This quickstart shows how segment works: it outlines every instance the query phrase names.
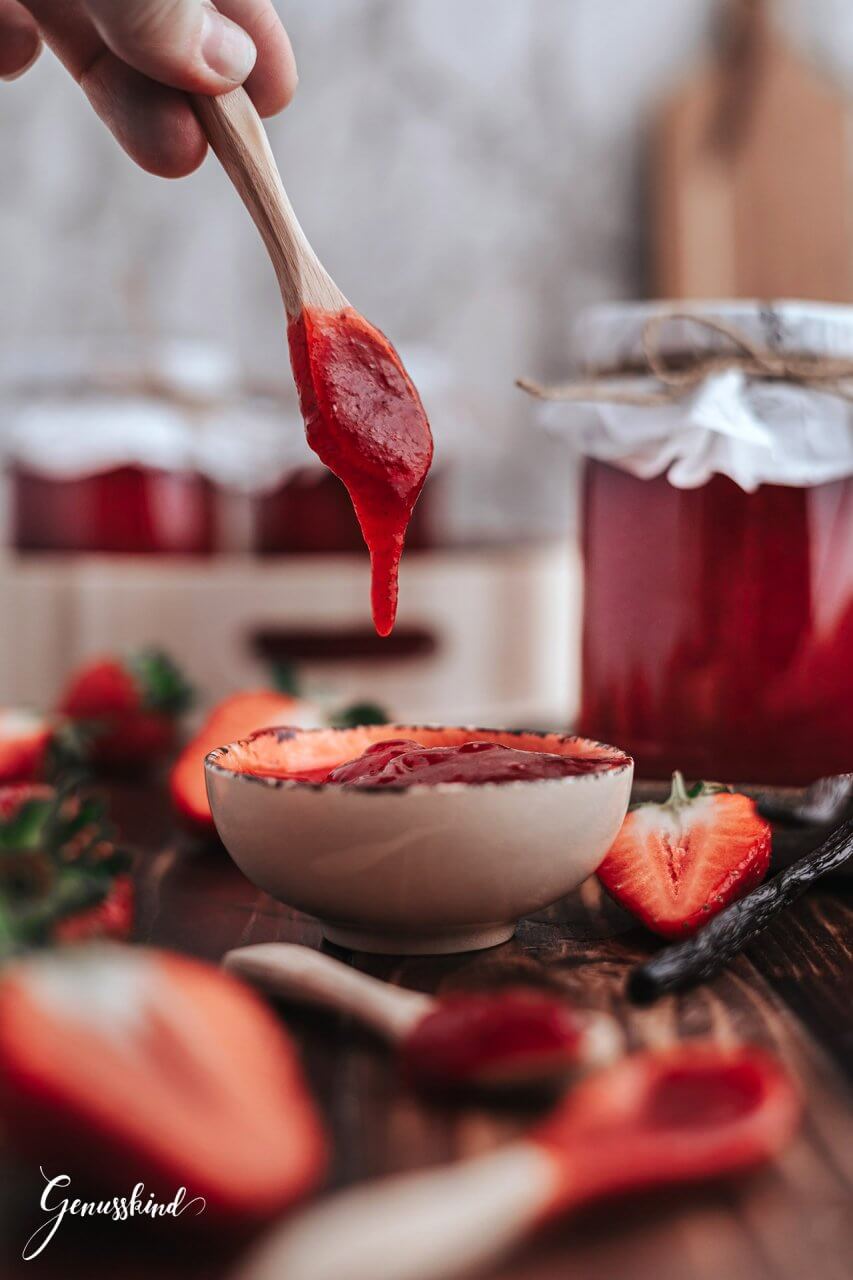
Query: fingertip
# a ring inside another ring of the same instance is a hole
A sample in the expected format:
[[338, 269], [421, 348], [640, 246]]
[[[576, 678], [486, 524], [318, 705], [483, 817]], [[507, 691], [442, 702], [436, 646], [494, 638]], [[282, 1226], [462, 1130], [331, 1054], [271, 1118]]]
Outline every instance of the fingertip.
[[162, 121], [163, 128], [154, 136], [144, 141], [139, 141], [129, 153], [139, 166], [148, 172], [166, 179], [178, 179], [188, 176], [197, 170], [205, 159], [208, 148], [207, 140], [194, 114], [190, 110], [184, 120], [182, 111], [168, 112], [169, 119], [164, 117]]
[[285, 109], [292, 101], [298, 86], [298, 72], [291, 43], [277, 16], [273, 13], [263, 37], [259, 39], [255, 30], [255, 38], [261, 52], [257, 63], [245, 83], [245, 87], [261, 117], [273, 116]]
[[26, 18], [19, 21], [16, 16], [16, 20], [2, 23], [2, 38], [0, 38], [0, 80], [12, 81], [23, 75], [39, 58], [43, 47], [36, 25]]
[[107, 50], [85, 72], [80, 82], [93, 107], [130, 157], [145, 171], [166, 178], [182, 178], [195, 171], [203, 161], [207, 151], [207, 140], [186, 96], [181, 92], [153, 81], [128, 66]]
[[251, 76], [244, 85], [261, 117], [268, 118], [277, 115], [288, 107], [294, 98], [298, 84], [298, 76], [294, 73], [293, 78], [278, 78], [272, 82], [267, 78], [254, 83]]

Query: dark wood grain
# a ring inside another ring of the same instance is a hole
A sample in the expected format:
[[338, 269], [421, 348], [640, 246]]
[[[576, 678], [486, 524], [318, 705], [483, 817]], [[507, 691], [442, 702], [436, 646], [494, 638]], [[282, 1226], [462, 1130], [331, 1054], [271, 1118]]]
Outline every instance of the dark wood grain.
[[[367, 972], [425, 992], [522, 980], [562, 989], [582, 1006], [611, 1011], [622, 1021], [632, 1045], [662, 1044], [696, 1035], [753, 1041], [771, 1047], [789, 1063], [803, 1087], [807, 1113], [801, 1134], [780, 1163], [741, 1183], [619, 1207], [568, 1223], [516, 1254], [492, 1274], [492, 1280], [809, 1280], [846, 1280], [853, 1251], [853, 1130], [850, 1085], [853, 1062], [853, 899], [843, 885], [817, 889], [802, 899], [711, 983], [684, 995], [667, 997], [650, 1009], [633, 1009], [623, 997], [629, 967], [654, 953], [657, 943], [606, 897], [594, 879], [556, 906], [522, 923], [514, 940], [493, 950], [452, 957], [371, 957], [327, 949]], [[402, 1086], [387, 1048], [343, 1018], [282, 1006], [281, 1013], [300, 1045], [309, 1078], [326, 1117], [334, 1143], [331, 1187], [472, 1154], [502, 1142], [530, 1123], [530, 1109], [427, 1104]], [[216, 960], [230, 947], [278, 939], [325, 947], [317, 923], [273, 901], [249, 885], [219, 846], [202, 847], [174, 834], [161, 791], [154, 786], [112, 788], [115, 812], [137, 850], [139, 905], [138, 940]], [[239, 1246], [151, 1238], [152, 1233], [106, 1239], [102, 1225], [98, 1236], [84, 1230], [66, 1233], [62, 1254], [18, 1269], [23, 1276], [103, 1277], [215, 1280], [226, 1275]], [[6, 1239], [22, 1241], [33, 1227], [37, 1192], [24, 1176], [4, 1200], [13, 1209]], [[784, 856], [821, 836], [801, 830], [778, 841]]]

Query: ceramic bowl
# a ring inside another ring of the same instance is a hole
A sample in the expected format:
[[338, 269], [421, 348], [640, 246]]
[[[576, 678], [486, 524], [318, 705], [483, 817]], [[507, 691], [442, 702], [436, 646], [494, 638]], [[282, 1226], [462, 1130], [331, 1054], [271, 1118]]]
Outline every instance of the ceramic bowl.
[[[495, 946], [512, 936], [518, 919], [558, 900], [594, 872], [616, 836], [628, 807], [634, 763], [614, 748], [575, 737], [478, 729], [386, 725], [344, 730], [265, 729], [243, 741], [212, 751], [205, 760], [208, 795], [217, 830], [232, 859], [252, 882], [278, 900], [318, 917], [329, 941], [352, 949], [398, 954], [445, 953]], [[528, 750], [600, 758], [601, 770], [553, 778], [470, 785], [455, 783], [365, 789], [291, 780], [280, 775], [334, 766], [359, 756], [369, 744], [392, 738], [411, 738], [424, 745], [457, 745], [476, 738]]]

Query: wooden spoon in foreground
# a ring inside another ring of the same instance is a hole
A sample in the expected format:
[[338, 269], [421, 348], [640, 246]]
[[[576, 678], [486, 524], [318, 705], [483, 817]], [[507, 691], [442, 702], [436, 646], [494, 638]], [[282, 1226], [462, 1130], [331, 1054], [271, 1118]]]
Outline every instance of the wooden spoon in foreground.
[[613, 1061], [623, 1050], [623, 1036], [616, 1022], [606, 1014], [577, 1011], [565, 1000], [532, 988], [515, 987], [486, 992], [456, 992], [442, 999], [403, 989], [360, 972], [324, 954], [300, 945], [269, 943], [229, 951], [222, 962], [227, 969], [268, 992], [303, 1002], [315, 1003], [359, 1019], [397, 1047], [404, 1074], [416, 1085], [430, 1090], [521, 1089], [564, 1082], [568, 1076]]
[[487, 1264], [544, 1222], [605, 1199], [724, 1177], [753, 1168], [775, 1156], [794, 1133], [799, 1113], [798, 1094], [779, 1063], [755, 1048], [726, 1049], [710, 1043], [688, 1042], [666, 1051], [639, 1053], [582, 1082], [544, 1123], [520, 1140], [456, 1165], [382, 1180], [339, 1194], [271, 1234], [232, 1280], [433, 1280], [463, 1274]]
[[247, 93], [240, 88], [219, 97], [193, 96], [193, 105], [213, 149], [260, 231], [278, 280], [286, 312], [292, 366], [309, 443], [324, 464], [340, 478], [348, 490], [371, 556], [373, 618], [379, 635], [387, 635], [393, 627], [397, 603], [397, 575], [405, 532], [431, 463], [433, 446], [429, 425], [416, 390], [395, 351], [384, 335], [355, 311], [318, 260], [298, 222], [285, 191], [261, 121]]

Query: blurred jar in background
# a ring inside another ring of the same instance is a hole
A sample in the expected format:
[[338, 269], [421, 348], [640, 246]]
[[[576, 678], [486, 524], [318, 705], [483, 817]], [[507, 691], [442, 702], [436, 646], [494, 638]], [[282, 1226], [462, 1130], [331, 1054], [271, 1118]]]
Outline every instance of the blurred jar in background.
[[[242, 402], [229, 404], [205, 424], [203, 468], [222, 492], [222, 540], [226, 548], [270, 556], [364, 553], [364, 540], [345, 487], [310, 450], [293, 389], [249, 390]], [[455, 541], [452, 516], [444, 499], [443, 482], [448, 467], [463, 468], [467, 446], [476, 430], [465, 396], [443, 358], [426, 346], [402, 350], [402, 357], [424, 401], [437, 441], [437, 459], [416, 505], [406, 537], [406, 550], [425, 550], [448, 546]]]
[[[565, 540], [565, 504], [554, 519], [548, 493], [568, 504], [568, 488], [544, 437], [533, 450], [508, 420], [504, 434], [465, 371], [426, 347], [401, 351], [424, 400], [436, 441], [437, 462], [417, 505], [403, 574], [401, 619], [391, 641], [376, 637], [369, 619], [369, 561], [346, 491], [309, 450], [295, 392], [285, 379], [270, 386], [246, 382], [217, 350], [194, 344], [78, 344], [61, 340], [54, 351], [15, 356], [0, 349], [0, 438], [14, 490], [13, 548], [0, 554], [0, 597], [20, 625], [0, 631], [0, 698], [43, 702], [45, 689], [60, 689], [72, 665], [91, 654], [153, 645], [167, 649], [209, 696], [263, 682], [271, 664], [297, 666], [306, 690], [335, 706], [370, 698], [417, 722], [456, 715], [470, 722], [556, 726], [576, 703], [577, 681], [569, 678], [570, 616], [577, 599], [578, 559]], [[101, 551], [143, 553], [106, 556]]]
[[[588, 456], [583, 489], [582, 538], [585, 574], [580, 732], [617, 743], [635, 755], [641, 775], [660, 778], [679, 767], [691, 777], [797, 785], [853, 767], [853, 405], [800, 382], [752, 380], [736, 367], [719, 367], [686, 394], [664, 404], [551, 405], [542, 412], [555, 425], [569, 419], [578, 427], [577, 443]], [[779, 353], [852, 356], [853, 311], [847, 308], [788, 303], [772, 308], [736, 303], [701, 306], [702, 312], [737, 328], [753, 345]], [[597, 308], [584, 320], [578, 338], [588, 364], [599, 370], [637, 369], [642, 359], [643, 326], [661, 305]], [[733, 349], [725, 337], [688, 321], [674, 321], [665, 329], [668, 358], [695, 358], [696, 346], [724, 355]], [[612, 388], [642, 393], [655, 383], [621, 377]]]
[[190, 471], [135, 464], [106, 468], [93, 474], [55, 477], [18, 464], [12, 468], [13, 504], [13, 546], [20, 551], [201, 555], [213, 551], [213, 512], [211, 488], [204, 478]]
[[196, 422], [231, 376], [226, 362], [216, 349], [193, 343], [144, 344], [128, 341], [32, 347], [16, 362], [4, 408], [7, 464], [11, 490], [11, 545], [21, 552], [46, 552], [204, 555], [213, 551], [215, 539], [215, 498], [212, 484], [197, 465]]
[[[364, 541], [345, 486], [334, 474], [315, 464], [297, 469], [272, 492], [259, 495], [255, 504], [255, 548], [260, 554], [297, 553], [331, 553], [363, 551]], [[406, 550], [422, 550], [436, 544], [430, 534], [430, 478], [415, 507], [406, 535]]]

